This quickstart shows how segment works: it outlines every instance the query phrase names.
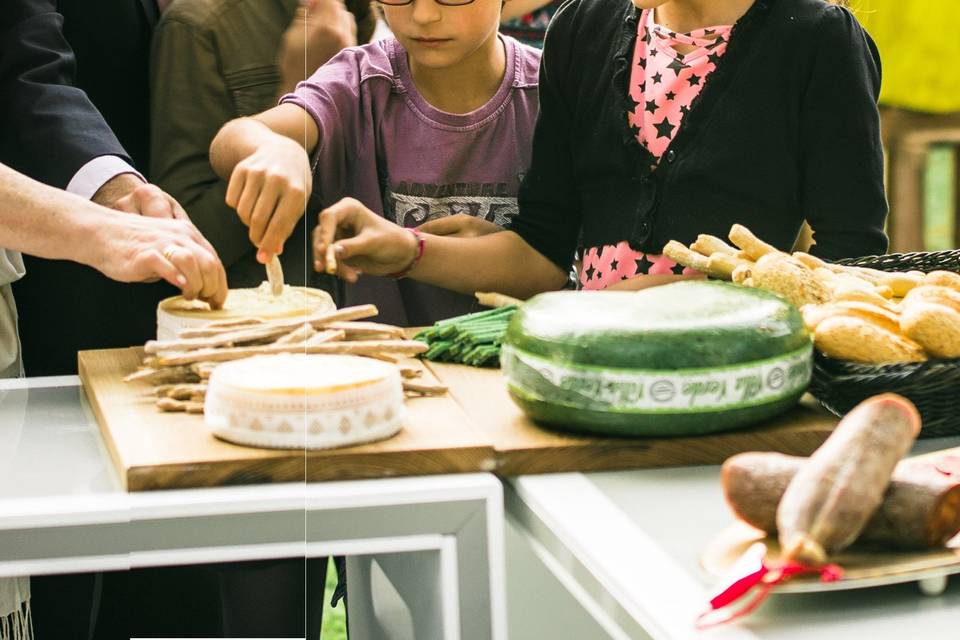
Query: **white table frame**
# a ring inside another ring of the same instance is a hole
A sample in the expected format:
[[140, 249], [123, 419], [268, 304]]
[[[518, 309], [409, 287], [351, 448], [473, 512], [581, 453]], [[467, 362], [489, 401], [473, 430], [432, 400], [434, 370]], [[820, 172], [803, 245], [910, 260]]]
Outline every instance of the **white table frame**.
[[[294, 483], [132, 493], [116, 492], [0, 499], [0, 577], [122, 570], [134, 568], [298, 557], [349, 556], [350, 621], [353, 637], [392, 640], [404, 637], [394, 625], [378, 622], [377, 585], [371, 582], [373, 562], [379, 564], [409, 608], [417, 638], [497, 640], [506, 638], [506, 617], [502, 485], [493, 475], [485, 473], [319, 483]], [[2, 381], [3, 390], [78, 385], [76, 378]], [[91, 413], [84, 409], [91, 426], [97, 428]]]

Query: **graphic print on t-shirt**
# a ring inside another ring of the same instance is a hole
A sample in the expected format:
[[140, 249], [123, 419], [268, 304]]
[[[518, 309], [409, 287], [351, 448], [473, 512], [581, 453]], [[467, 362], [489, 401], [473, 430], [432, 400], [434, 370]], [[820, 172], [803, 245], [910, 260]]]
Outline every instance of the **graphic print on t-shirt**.
[[518, 212], [516, 189], [511, 189], [507, 183], [461, 183], [442, 185], [401, 182], [386, 189], [383, 198], [386, 217], [402, 227], [416, 227], [428, 221], [453, 215], [464, 214], [492, 222], [503, 228]]

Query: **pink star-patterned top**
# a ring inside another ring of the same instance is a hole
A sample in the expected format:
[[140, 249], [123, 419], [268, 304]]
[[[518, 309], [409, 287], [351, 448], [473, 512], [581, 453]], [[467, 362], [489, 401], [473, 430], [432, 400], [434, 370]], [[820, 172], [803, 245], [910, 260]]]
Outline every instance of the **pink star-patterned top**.
[[[629, 94], [636, 108], [628, 114], [628, 122], [640, 142], [658, 161], [668, 148], [690, 107], [726, 50], [732, 26], [718, 26], [696, 30], [688, 34], [673, 32], [655, 23], [653, 10], [643, 10], [638, 23], [638, 35], [634, 52]], [[585, 248], [579, 282], [583, 289], [601, 289], [637, 275], [677, 274], [691, 272], [663, 256], [634, 251], [626, 240], [614, 245]], [[686, 54], [677, 53], [676, 46], [695, 47]]]

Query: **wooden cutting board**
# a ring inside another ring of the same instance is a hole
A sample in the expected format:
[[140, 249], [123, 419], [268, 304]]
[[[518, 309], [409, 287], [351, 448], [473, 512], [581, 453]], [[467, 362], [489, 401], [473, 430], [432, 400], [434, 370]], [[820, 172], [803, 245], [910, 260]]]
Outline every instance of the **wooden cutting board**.
[[[131, 348], [79, 352], [78, 357], [79, 376], [125, 488], [132, 491], [276, 482], [339, 480], [491, 470], [494, 454], [488, 438], [474, 429], [457, 403], [450, 397], [416, 398], [407, 400], [408, 419], [403, 430], [396, 437], [380, 442], [327, 451], [269, 450], [234, 445], [215, 438], [206, 430], [202, 416], [160, 412], [155, 408], [150, 386], [144, 383], [123, 383], [123, 377], [137, 368], [143, 351]], [[428, 370], [424, 379], [434, 381]]]
[[142, 354], [138, 348], [80, 352], [78, 369], [87, 395], [124, 484], [130, 491], [273, 482], [337, 480], [492, 470], [504, 475], [607, 470], [722, 463], [730, 455], [745, 451], [778, 451], [795, 455], [809, 455], [830, 433], [838, 420], [808, 400], [789, 413], [755, 428], [700, 437], [628, 439], [581, 437], [548, 430], [533, 423], [510, 401], [500, 371], [437, 363], [425, 363], [425, 380], [439, 380], [450, 387], [450, 397], [408, 399], [409, 418], [405, 429], [395, 437], [382, 442], [328, 451], [272, 450], [243, 447], [218, 440], [205, 429], [202, 416], [157, 412], [149, 384], [125, 384], [121, 378], [136, 369]]
[[826, 439], [839, 420], [821, 408], [808, 395], [794, 410], [754, 428], [698, 437], [624, 439], [574, 436], [540, 427], [525, 416], [509, 397], [499, 369], [480, 369], [458, 365], [429, 362], [427, 366], [446, 385], [463, 410], [492, 443], [496, 453], [497, 472], [506, 475], [644, 468], [722, 463], [728, 456], [747, 451], [777, 451], [793, 455], [809, 455]]

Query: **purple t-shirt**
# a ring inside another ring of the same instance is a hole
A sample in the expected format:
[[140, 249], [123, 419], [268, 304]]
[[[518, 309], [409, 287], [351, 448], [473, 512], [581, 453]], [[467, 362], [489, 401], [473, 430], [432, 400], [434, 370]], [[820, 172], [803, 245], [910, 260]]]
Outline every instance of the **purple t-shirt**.
[[[506, 72], [497, 93], [479, 109], [462, 115], [443, 112], [430, 105], [414, 86], [403, 47], [393, 38], [343, 50], [281, 101], [298, 105], [309, 113], [319, 128], [319, 141], [314, 160], [314, 192], [325, 207], [349, 195], [400, 226], [415, 227], [429, 220], [463, 212], [504, 226], [517, 212], [517, 194], [522, 177], [530, 163], [533, 132], [538, 110], [537, 82], [540, 52], [508, 37], [501, 37], [506, 53]], [[401, 281], [365, 276], [355, 285], [346, 285], [345, 304], [376, 303], [382, 320], [407, 326], [426, 325], [443, 318], [478, 310], [473, 298], [407, 279]]]

